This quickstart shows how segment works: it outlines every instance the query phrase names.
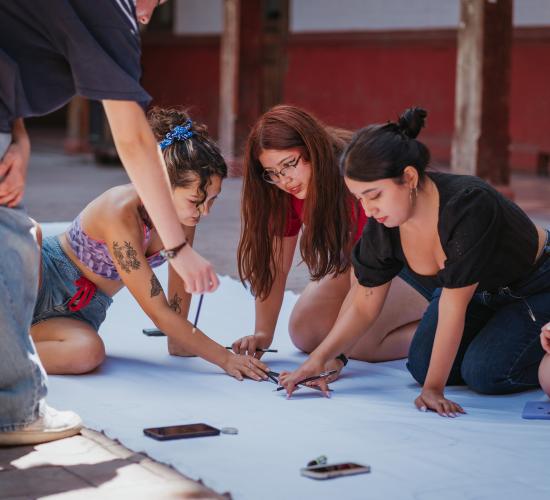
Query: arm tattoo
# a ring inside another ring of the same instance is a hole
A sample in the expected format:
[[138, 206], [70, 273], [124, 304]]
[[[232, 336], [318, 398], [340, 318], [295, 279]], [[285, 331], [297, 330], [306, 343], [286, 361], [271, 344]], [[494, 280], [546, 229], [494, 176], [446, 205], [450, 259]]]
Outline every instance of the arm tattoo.
[[150, 296], [151, 298], [160, 294], [163, 290], [161, 285], [158, 279], [154, 273], [153, 273], [150, 281], [151, 285]]
[[182, 298], [176, 293], [175, 292], [174, 296], [170, 302], [169, 307], [173, 310], [178, 314], [181, 314], [182, 309], [181, 308]]
[[115, 258], [120, 266], [125, 272], [130, 273], [132, 269], [134, 270], [138, 270], [141, 264], [137, 258], [137, 253], [135, 249], [131, 246], [130, 242], [125, 241], [122, 248], [119, 243], [115, 241], [113, 244], [113, 254]]

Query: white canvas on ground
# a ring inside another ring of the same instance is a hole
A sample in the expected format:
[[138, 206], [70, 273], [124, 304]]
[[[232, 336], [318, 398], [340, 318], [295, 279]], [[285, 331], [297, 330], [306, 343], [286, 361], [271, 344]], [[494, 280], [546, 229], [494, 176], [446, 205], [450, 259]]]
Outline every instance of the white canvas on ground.
[[[50, 376], [48, 401], [53, 407], [78, 411], [88, 427], [102, 431], [131, 449], [145, 453], [220, 492], [230, 491], [235, 500], [341, 499], [490, 500], [548, 500], [550, 496], [550, 421], [522, 420], [521, 414], [525, 401], [546, 399], [541, 390], [509, 396], [482, 396], [460, 387], [448, 388], [446, 394], [464, 407], [469, 414], [453, 419], [417, 411], [413, 403], [420, 390], [401, 361], [375, 364], [351, 361], [335, 384], [331, 400], [310, 389], [300, 389], [289, 401], [271, 382], [238, 381], [224, 374], [221, 369], [198, 358], [175, 357], [168, 355], [165, 338], [145, 337], [140, 330], [153, 326], [126, 289], [117, 295], [100, 332], [106, 346], [107, 360], [96, 372], [81, 376]], [[235, 338], [254, 332], [254, 300], [239, 282], [222, 276], [219, 291], [205, 296], [198, 326], [220, 343], [228, 346]], [[263, 360], [275, 371], [294, 368], [306, 358], [290, 342], [287, 332], [288, 319], [297, 295], [286, 292], [273, 346], [279, 354], [266, 354]], [[240, 434], [160, 442], [143, 435], [142, 428], [196, 422], [238, 428]], [[321, 481], [301, 477], [298, 470], [313, 458], [325, 454], [331, 463], [352, 461], [372, 466], [371, 474]], [[67, 224], [45, 224], [45, 234], [55, 234]], [[166, 290], [167, 266], [155, 270]], [[194, 319], [198, 298], [194, 296], [190, 315]]]

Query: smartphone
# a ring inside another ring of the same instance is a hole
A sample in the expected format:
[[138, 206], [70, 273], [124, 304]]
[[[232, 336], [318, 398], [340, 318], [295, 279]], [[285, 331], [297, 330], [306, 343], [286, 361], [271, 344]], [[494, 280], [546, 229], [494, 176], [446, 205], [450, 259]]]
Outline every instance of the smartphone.
[[144, 335], [149, 336], [153, 336], [158, 337], [165, 336], [165, 334], [161, 331], [159, 329], [153, 328], [144, 328], [142, 331]]
[[343, 476], [367, 473], [371, 472], [370, 466], [353, 463], [341, 463], [339, 464], [335, 464], [317, 465], [304, 468], [301, 469], [301, 475], [315, 479], [328, 479]]
[[522, 415], [523, 419], [543, 419], [550, 420], [550, 401], [532, 401], [530, 402], [526, 402]]
[[162, 440], [182, 439], [218, 435], [220, 434], [220, 430], [204, 423], [194, 423], [196, 424], [177, 425], [143, 429], [144, 434], [154, 439], [164, 441]]

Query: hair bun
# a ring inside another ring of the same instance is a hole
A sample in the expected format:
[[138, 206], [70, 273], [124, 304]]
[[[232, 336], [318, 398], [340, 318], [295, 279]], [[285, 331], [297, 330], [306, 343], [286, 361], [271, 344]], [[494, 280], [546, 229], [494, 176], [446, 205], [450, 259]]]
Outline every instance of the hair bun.
[[[182, 107], [172, 107], [164, 108], [156, 106], [151, 108], [147, 114], [148, 120], [155, 136], [156, 140], [160, 141], [178, 125], [182, 125], [191, 119], [186, 109]], [[206, 125], [198, 122], [192, 121], [192, 125], [191, 129], [195, 135], [205, 138], [208, 136], [208, 130]]]
[[427, 111], [425, 109], [418, 107], [412, 107], [414, 108], [409, 108], [400, 116], [397, 124], [400, 131], [408, 137], [412, 139], [416, 138], [424, 126], [427, 115]]

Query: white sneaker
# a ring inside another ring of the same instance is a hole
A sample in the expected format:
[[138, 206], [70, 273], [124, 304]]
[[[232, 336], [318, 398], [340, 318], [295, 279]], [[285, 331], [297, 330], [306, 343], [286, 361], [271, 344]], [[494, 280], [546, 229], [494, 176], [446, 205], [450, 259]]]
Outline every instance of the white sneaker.
[[5, 446], [28, 445], [43, 443], [69, 437], [79, 433], [83, 425], [80, 417], [75, 413], [71, 411], [58, 411], [44, 403], [41, 410], [41, 416], [34, 422], [18, 430], [14, 431], [0, 432], [0, 446]]

